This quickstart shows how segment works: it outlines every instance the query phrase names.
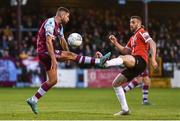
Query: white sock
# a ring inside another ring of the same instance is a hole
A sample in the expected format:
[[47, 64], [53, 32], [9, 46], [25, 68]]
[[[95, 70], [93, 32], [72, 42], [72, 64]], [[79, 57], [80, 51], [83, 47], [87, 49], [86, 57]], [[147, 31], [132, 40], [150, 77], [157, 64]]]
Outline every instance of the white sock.
[[129, 110], [126, 100], [125, 94], [123, 89], [120, 85], [120, 87], [114, 87], [115, 92], [118, 99], [121, 105], [123, 111], [128, 111]]
[[38, 100], [36, 96], [32, 96], [32, 98], [37, 104]]
[[123, 64], [123, 61], [121, 57], [116, 57], [118, 58], [114, 58], [105, 62], [105, 66], [107, 67], [114, 66], [118, 66]]

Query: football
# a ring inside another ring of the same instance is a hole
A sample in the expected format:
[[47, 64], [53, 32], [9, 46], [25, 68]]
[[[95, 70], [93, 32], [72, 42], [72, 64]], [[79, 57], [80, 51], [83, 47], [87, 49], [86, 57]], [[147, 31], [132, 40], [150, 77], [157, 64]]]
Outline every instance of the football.
[[68, 44], [72, 47], [79, 47], [82, 43], [82, 36], [80, 34], [76, 33], [72, 33], [68, 36], [68, 40], [67, 38], [68, 42]]

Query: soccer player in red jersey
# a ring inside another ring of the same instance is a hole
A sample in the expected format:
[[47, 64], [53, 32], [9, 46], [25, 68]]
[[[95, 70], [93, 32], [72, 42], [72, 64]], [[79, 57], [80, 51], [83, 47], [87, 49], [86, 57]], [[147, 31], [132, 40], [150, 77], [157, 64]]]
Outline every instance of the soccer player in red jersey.
[[[142, 89], [142, 104], [145, 105], [151, 105], [151, 104], [148, 100], [149, 90], [151, 83], [151, 78], [150, 80], [148, 69], [146, 68], [144, 72], [142, 72], [139, 76], [135, 78], [131, 81], [129, 82], [125, 82], [122, 87], [123, 87], [123, 89], [125, 93], [131, 90], [139, 85], [141, 85]], [[95, 57], [99, 58], [103, 56], [101, 52], [97, 51], [95, 54]]]
[[[57, 61], [61, 60], [65, 61], [69, 60], [74, 61], [80, 64], [82, 64], [101, 65], [109, 58], [111, 53], [109, 53], [104, 56], [100, 58], [96, 58], [78, 55], [69, 51], [68, 45], [64, 37], [63, 28], [63, 24], [64, 24], [68, 23], [69, 19], [70, 13], [68, 9], [63, 7], [59, 7], [54, 17], [46, 19], [42, 24], [38, 32], [37, 43], [37, 50], [40, 61], [45, 67], [48, 76], [48, 80], [42, 84], [38, 90], [31, 98], [27, 99], [27, 102], [35, 114], [38, 114], [37, 104], [38, 100], [54, 86], [57, 82]], [[54, 46], [53, 45], [53, 41], [57, 41], [58, 40], [59, 41], [61, 46], [63, 50], [55, 50]]]
[[[149, 90], [151, 83], [151, 78], [150, 80], [148, 69], [146, 68], [144, 72], [139, 75], [139, 76], [135, 78], [131, 81], [129, 82], [125, 82], [124, 86], [123, 84], [123, 89], [125, 93], [131, 90], [136, 87], [136, 86], [141, 85], [142, 89], [142, 104], [145, 105], [151, 105], [151, 104], [148, 100]], [[95, 57], [99, 58], [103, 56], [101, 52], [97, 51], [95, 54]]]
[[121, 111], [113, 115], [116, 115], [114, 116], [123, 115], [128, 115], [130, 114], [125, 95], [122, 85], [125, 82], [130, 81], [134, 78], [141, 74], [145, 69], [147, 65], [148, 61], [148, 48], [149, 46], [152, 54], [151, 60], [153, 68], [157, 68], [156, 55], [156, 44], [152, 39], [149, 34], [142, 26], [142, 21], [141, 17], [137, 16], [132, 16], [130, 20], [130, 29], [133, 33], [133, 34], [130, 39], [126, 46], [124, 47], [117, 42], [117, 38], [113, 35], [110, 35], [109, 38], [112, 43], [118, 48], [120, 52], [124, 54], [125, 55], [120, 55], [119, 57], [106, 61], [104, 65], [106, 67], [120, 65], [124, 64], [126, 67], [127, 68], [115, 78], [112, 84], [118, 99], [121, 105], [122, 109]]

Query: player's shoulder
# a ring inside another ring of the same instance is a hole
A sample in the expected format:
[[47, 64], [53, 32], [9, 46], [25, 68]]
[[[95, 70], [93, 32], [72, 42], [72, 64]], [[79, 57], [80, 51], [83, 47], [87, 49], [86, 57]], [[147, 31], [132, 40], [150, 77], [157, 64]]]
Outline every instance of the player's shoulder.
[[148, 31], [146, 30], [144, 29], [146, 28], [141, 28], [140, 30], [139, 28], [138, 35], [141, 36], [145, 36], [149, 35]]
[[54, 17], [52, 17], [47, 19], [46, 18], [45, 23], [46, 25], [50, 25], [54, 26], [55, 24], [55, 22]]
[[150, 41], [148, 40], [152, 39], [149, 34], [148, 31], [147, 31], [143, 28], [141, 28], [138, 33], [140, 34], [138, 34], [139, 36], [138, 37], [144, 40], [146, 41], [144, 42]]
[[144, 29], [146, 28], [144, 28], [143, 27], [139, 29], [138, 33], [141, 34], [148, 32]]

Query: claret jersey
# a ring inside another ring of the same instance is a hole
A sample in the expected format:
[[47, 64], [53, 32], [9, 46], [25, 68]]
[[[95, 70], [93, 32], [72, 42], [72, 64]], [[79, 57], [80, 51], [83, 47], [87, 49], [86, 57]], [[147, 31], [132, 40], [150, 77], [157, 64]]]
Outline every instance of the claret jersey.
[[62, 24], [59, 25], [55, 20], [53, 16], [52, 18], [49, 18], [44, 21], [41, 26], [38, 32], [37, 41], [37, 52], [40, 53], [44, 53], [48, 51], [47, 49], [46, 42], [46, 36], [51, 36], [53, 39], [54, 40], [58, 37], [64, 37], [63, 28]]

